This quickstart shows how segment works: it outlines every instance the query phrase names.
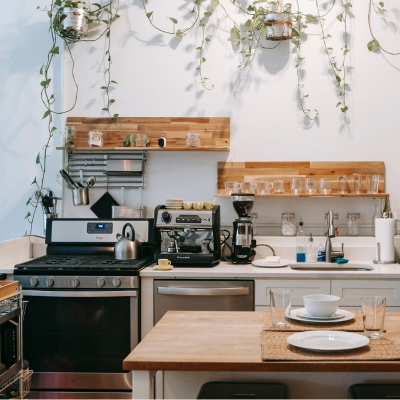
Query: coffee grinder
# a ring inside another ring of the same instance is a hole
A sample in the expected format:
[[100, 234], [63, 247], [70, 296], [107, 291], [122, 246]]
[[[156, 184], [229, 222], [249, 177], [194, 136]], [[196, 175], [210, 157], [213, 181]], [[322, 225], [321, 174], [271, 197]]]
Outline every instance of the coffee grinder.
[[232, 194], [232, 204], [239, 218], [233, 222], [233, 248], [231, 261], [235, 264], [248, 264], [252, 262], [256, 253], [255, 252], [256, 242], [253, 238], [253, 231], [251, 218], [250, 214], [254, 204], [254, 194], [247, 194], [244, 193], [240, 194]]

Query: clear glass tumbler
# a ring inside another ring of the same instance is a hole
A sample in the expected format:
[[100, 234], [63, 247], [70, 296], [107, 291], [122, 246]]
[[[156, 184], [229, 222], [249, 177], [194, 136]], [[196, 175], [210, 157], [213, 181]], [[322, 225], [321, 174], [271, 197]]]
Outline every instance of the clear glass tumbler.
[[362, 192], [362, 174], [354, 174], [353, 177], [353, 185], [352, 190], [353, 194], [361, 194]]
[[370, 194], [378, 194], [379, 186], [379, 175], [373, 175], [371, 174], [366, 176], [367, 189], [367, 193]]
[[337, 176], [337, 193], [340, 194], [346, 194], [347, 192], [347, 175], [343, 174], [341, 174]]
[[241, 182], [240, 185], [241, 193], [254, 193], [255, 187], [255, 182]]
[[285, 181], [283, 180], [277, 180], [273, 182], [274, 192], [276, 194], [281, 194], [285, 193]]
[[367, 296], [362, 298], [362, 305], [364, 328], [364, 333], [368, 338], [373, 339], [377, 339], [382, 338], [384, 331], [385, 308], [386, 304], [386, 300], [384, 297], [376, 296]]
[[316, 179], [314, 178], [306, 178], [305, 183], [305, 193], [311, 195], [315, 194], [317, 190], [317, 186]]
[[271, 315], [272, 321], [272, 325], [276, 327], [288, 327], [290, 324], [291, 300], [292, 294], [292, 289], [277, 288], [270, 290]]
[[321, 178], [320, 180], [319, 191], [320, 193], [325, 195], [330, 194], [332, 189], [331, 186], [331, 180], [328, 178]]
[[147, 135], [145, 134], [136, 134], [136, 146], [139, 147], [146, 147], [148, 139]]
[[303, 192], [304, 186], [304, 180], [299, 178], [292, 178], [291, 181], [291, 193], [297, 195], [301, 194]]
[[273, 186], [274, 185], [270, 182], [266, 181], [267, 182], [260, 181], [258, 182], [256, 182], [256, 184], [257, 194], [261, 194], [261, 195], [265, 194], [269, 194], [271, 189]]
[[238, 193], [239, 187], [239, 183], [237, 182], [225, 182], [225, 193], [229, 195], [230, 195], [233, 193]]

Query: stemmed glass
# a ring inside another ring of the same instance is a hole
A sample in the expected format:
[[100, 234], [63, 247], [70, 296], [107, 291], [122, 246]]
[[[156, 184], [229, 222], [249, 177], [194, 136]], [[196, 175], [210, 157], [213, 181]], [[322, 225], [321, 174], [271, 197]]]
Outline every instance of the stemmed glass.
[[330, 194], [332, 189], [331, 186], [331, 180], [328, 178], [321, 178], [320, 180], [319, 191], [320, 193], [325, 195]]
[[306, 178], [305, 183], [305, 193], [311, 195], [315, 194], [317, 190], [317, 186], [316, 179], [314, 178]]

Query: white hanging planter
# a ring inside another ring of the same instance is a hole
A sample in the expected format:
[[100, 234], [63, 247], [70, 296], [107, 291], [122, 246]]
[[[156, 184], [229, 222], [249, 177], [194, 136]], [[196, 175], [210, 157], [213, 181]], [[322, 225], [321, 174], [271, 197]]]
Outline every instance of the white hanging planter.
[[61, 35], [72, 38], [74, 36], [74, 32], [77, 32], [76, 37], [79, 39], [83, 37], [87, 34], [88, 30], [88, 25], [89, 15], [87, 10], [80, 8], [65, 7], [60, 15], [61, 23], [64, 29], [61, 31]]
[[272, 12], [267, 15], [265, 19], [266, 33], [266, 40], [278, 41], [287, 40], [292, 38], [292, 22], [290, 18], [290, 14], [285, 12]]

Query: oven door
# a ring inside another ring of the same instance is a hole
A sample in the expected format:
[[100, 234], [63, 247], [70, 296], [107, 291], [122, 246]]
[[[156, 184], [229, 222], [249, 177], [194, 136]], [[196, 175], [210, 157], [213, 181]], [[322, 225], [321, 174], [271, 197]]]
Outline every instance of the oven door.
[[131, 372], [121, 370], [123, 360], [138, 343], [139, 324], [138, 309], [138, 290], [123, 291], [67, 290], [63, 291], [51, 290], [24, 290], [24, 299], [29, 301], [29, 309], [23, 321], [23, 329], [24, 339], [23, 344], [24, 358], [29, 361], [30, 368], [35, 371], [32, 381], [32, 390], [58, 390], [123, 391], [132, 389]]

